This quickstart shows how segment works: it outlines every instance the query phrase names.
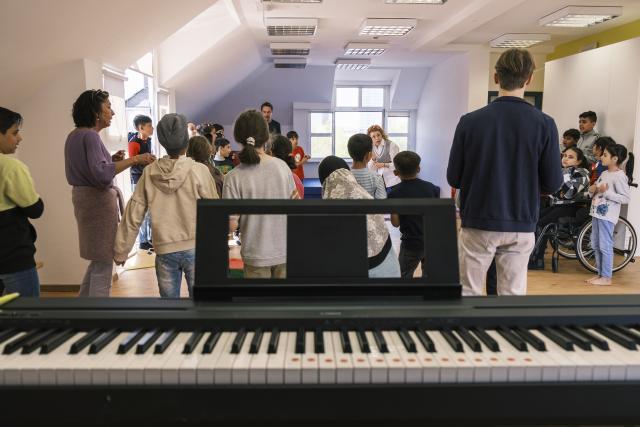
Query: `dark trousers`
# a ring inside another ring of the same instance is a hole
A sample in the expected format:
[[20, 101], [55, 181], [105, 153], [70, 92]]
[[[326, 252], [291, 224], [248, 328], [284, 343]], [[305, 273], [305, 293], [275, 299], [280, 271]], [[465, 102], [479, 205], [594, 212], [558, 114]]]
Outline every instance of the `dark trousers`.
[[[559, 218], [566, 217], [574, 217], [579, 207], [571, 203], [570, 205], [559, 205], [541, 208], [539, 219], [535, 236], [537, 241], [543, 228], [549, 224], [557, 222]], [[545, 235], [542, 238], [540, 245], [535, 247], [531, 257], [532, 260], [543, 259], [545, 254], [549, 236]]]
[[494, 258], [487, 272], [486, 281], [486, 291], [487, 295], [497, 295], [497, 275], [496, 262]]
[[398, 256], [402, 278], [412, 278], [419, 263], [422, 269], [422, 277], [425, 278], [425, 264], [424, 249], [415, 250], [406, 247], [404, 243], [401, 243], [399, 257]]

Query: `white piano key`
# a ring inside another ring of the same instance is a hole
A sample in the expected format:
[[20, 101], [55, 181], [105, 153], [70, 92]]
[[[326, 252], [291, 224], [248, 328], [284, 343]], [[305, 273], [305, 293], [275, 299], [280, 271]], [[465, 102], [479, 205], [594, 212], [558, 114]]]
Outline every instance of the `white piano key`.
[[[192, 333], [179, 333], [176, 338], [166, 351], [161, 354], [156, 354], [148, 360], [148, 362], [144, 367], [144, 385], [159, 385], [163, 384], [165, 366], [169, 359], [177, 352], [181, 353], [184, 347], [184, 344]], [[178, 373], [174, 371], [175, 385], [179, 382], [178, 378]], [[174, 369], [178, 371], [179, 366]]]
[[[405, 382], [415, 384], [422, 383], [422, 366], [418, 358], [418, 353], [410, 353], [405, 347], [400, 336], [396, 333], [391, 332], [384, 335], [388, 344], [390, 339], [392, 343], [403, 363], [405, 367]], [[376, 342], [375, 339], [371, 333], [370, 341]], [[413, 340], [416, 344], [416, 350], [420, 343], [419, 341]]]
[[398, 337], [398, 333], [395, 331], [383, 331], [382, 334], [389, 348], [389, 353], [384, 353], [385, 360], [389, 369], [389, 383], [396, 384], [401, 384], [406, 382], [406, 367], [400, 355], [400, 347], [405, 348], [401, 341], [400, 346], [398, 346], [394, 337]]
[[295, 354], [296, 340], [296, 332], [283, 332], [281, 339], [284, 338], [286, 343], [286, 352], [284, 370], [284, 384], [300, 384], [302, 380], [301, 372], [302, 370], [301, 354]]
[[422, 368], [422, 383], [440, 383], [440, 367], [438, 363], [437, 358], [434, 353], [427, 352], [418, 338], [415, 332], [411, 331], [408, 333], [416, 343], [416, 347], [417, 351], [416, 356]]
[[625, 373], [625, 381], [635, 381], [640, 380], [640, 352], [637, 350], [630, 350], [620, 345], [593, 329], [588, 329], [589, 332], [607, 342], [609, 346], [609, 353], [619, 360], [623, 361], [626, 366]]
[[446, 341], [439, 331], [429, 331], [429, 335], [436, 345], [438, 360], [443, 369], [441, 376], [441, 382], [473, 383], [474, 378], [474, 366], [463, 353], [455, 352]]
[[338, 378], [337, 357], [334, 348], [332, 333], [328, 331], [323, 331], [324, 350], [325, 350], [323, 354], [318, 354], [319, 362], [319, 384], [334, 384], [338, 382]]
[[372, 384], [385, 384], [389, 382], [389, 368], [387, 365], [387, 361], [384, 353], [382, 353], [376, 344], [372, 332], [366, 332], [367, 339], [371, 353], [366, 354], [371, 370], [370, 376]]
[[[153, 358], [159, 356], [154, 354], [152, 345], [144, 354], [135, 354], [135, 356], [130, 358], [130, 361], [127, 366], [123, 367], [125, 374], [127, 385], [145, 385], [144, 375], [146, 366], [153, 360]], [[135, 353], [136, 347], [134, 346], [129, 352]], [[166, 351], [170, 351], [169, 347]], [[175, 340], [173, 344], [175, 344]]]
[[321, 354], [315, 354], [315, 336], [314, 332], [305, 332], [305, 354], [301, 355], [302, 361], [302, 384], [317, 384], [319, 380], [318, 376], [319, 364], [318, 358], [322, 356]]
[[249, 367], [249, 384], [267, 384], [267, 371], [269, 356], [268, 351], [269, 341], [271, 337], [271, 332], [263, 332], [262, 339], [257, 353], [252, 356]]
[[360, 351], [360, 347], [358, 344], [358, 338], [353, 330], [348, 332], [352, 352], [353, 351], [351, 359], [353, 364], [353, 382], [356, 384], [367, 384], [371, 383], [371, 367], [367, 354]]
[[[107, 370], [109, 381], [109, 385], [127, 385], [127, 370], [128, 366], [138, 359], [144, 358], [144, 355], [136, 354], [136, 346], [131, 347], [125, 354], [120, 354], [116, 351], [107, 359], [105, 361], [104, 369]], [[113, 341], [120, 340], [120, 335]]]
[[279, 332], [278, 345], [275, 353], [268, 354], [267, 367], [267, 384], [284, 384], [285, 380], [285, 376], [284, 372], [285, 368], [285, 360], [287, 353], [287, 343], [286, 334], [283, 332]]
[[[341, 384], [350, 384], [354, 383], [354, 366], [352, 358], [352, 354], [344, 353], [341, 345], [340, 332], [334, 332], [336, 331], [327, 333], [331, 336], [331, 344], [332, 344], [335, 357], [334, 358], [336, 365], [336, 383]], [[366, 372], [368, 373], [368, 368]]]
[[[198, 368], [205, 355], [202, 354], [203, 349], [206, 341], [205, 337], [208, 337], [208, 334], [204, 334], [196, 346], [190, 354], [183, 354], [183, 360], [179, 368], [179, 381], [180, 385], [194, 385], [198, 384], [197, 377], [198, 379]], [[184, 343], [180, 351], [184, 352]], [[190, 336], [194, 333], [190, 332]]]
[[[201, 354], [197, 367], [197, 384], [209, 386], [215, 384], [215, 371], [218, 361], [226, 349], [231, 347], [226, 347], [233, 334], [228, 332], [223, 332], [220, 336], [212, 352], [207, 354]], [[211, 332], [203, 336], [202, 340], [202, 346], [210, 338]]]
[[591, 381], [593, 377], [593, 367], [578, 354], [574, 351], [569, 351], [565, 350], [548, 338], [537, 329], [530, 329], [531, 333], [533, 334], [544, 342], [547, 349], [547, 352], [550, 357], [557, 361], [561, 360], [562, 358], [567, 359], [575, 366], [575, 381]]
[[[40, 367], [38, 371], [38, 383], [41, 385], [56, 385], [57, 383], [56, 377], [58, 369], [65, 368], [76, 363], [77, 356], [69, 354], [71, 347], [75, 342], [83, 337], [86, 333], [76, 333], [52, 352], [48, 354]], [[73, 376], [71, 373], [69, 385], [73, 384]]]
[[474, 352], [462, 338], [459, 334], [454, 331], [452, 332], [462, 344], [463, 348], [463, 353], [467, 358], [467, 359], [473, 366], [474, 377], [472, 382], [479, 383], [488, 383], [492, 382], [492, 366], [491, 362], [483, 352]]
[[232, 368], [232, 384], [239, 384], [244, 385], [249, 384], [249, 369], [251, 360], [253, 356], [249, 351], [251, 342], [255, 333], [253, 332], [247, 332], [244, 340], [239, 352], [236, 356]]
[[236, 355], [231, 353], [234, 341], [237, 335], [237, 332], [226, 332], [223, 334], [230, 334], [220, 356], [217, 361], [216, 365], [214, 368], [214, 383], [218, 385], [227, 385], [232, 384], [232, 370]]
[[[529, 352], [521, 352], [515, 348], [495, 330], [485, 330], [487, 334], [493, 338], [498, 343], [503, 361], [507, 367], [508, 371], [508, 382], [526, 382], [526, 367], [532, 363], [532, 359]], [[529, 344], [528, 346], [529, 350], [531, 347]]]
[[185, 344], [193, 333], [189, 332], [180, 332], [173, 342], [162, 355], [155, 355], [155, 357], [167, 355], [164, 363], [162, 366], [161, 380], [163, 385], [179, 385], [180, 383], [179, 375], [181, 366], [185, 356], [182, 353]]

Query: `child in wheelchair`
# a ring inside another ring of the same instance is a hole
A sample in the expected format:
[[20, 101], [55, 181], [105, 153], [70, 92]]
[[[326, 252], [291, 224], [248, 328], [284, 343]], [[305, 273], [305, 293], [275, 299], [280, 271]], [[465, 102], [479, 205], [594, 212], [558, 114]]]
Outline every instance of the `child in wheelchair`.
[[544, 270], [544, 258], [549, 236], [549, 225], [557, 222], [560, 217], [575, 217], [578, 210], [584, 207], [588, 202], [588, 191], [590, 180], [590, 165], [583, 151], [574, 145], [565, 149], [562, 155], [562, 162], [564, 182], [559, 190], [553, 194], [542, 198], [539, 219], [536, 232], [536, 243], [532, 252], [528, 266], [530, 270]]
[[[634, 157], [632, 153], [627, 153], [627, 149], [623, 145], [614, 143], [606, 146], [600, 161], [607, 170], [603, 171], [595, 183], [589, 187], [589, 194], [592, 198], [590, 213], [592, 220], [591, 245], [594, 251], [598, 271], [597, 275], [586, 281], [589, 284], [606, 286], [612, 284], [613, 251], [613, 237], [614, 227], [619, 220], [621, 205], [629, 203], [630, 199], [630, 184], [632, 186]], [[623, 172], [621, 165], [626, 161], [628, 156], [629, 159]]]

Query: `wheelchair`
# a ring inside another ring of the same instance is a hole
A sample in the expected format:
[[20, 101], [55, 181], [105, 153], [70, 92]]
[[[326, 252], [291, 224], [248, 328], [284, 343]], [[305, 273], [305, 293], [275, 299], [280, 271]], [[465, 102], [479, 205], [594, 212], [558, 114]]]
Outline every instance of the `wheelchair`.
[[[552, 249], [551, 263], [553, 273], [559, 272], [559, 257], [567, 259], [577, 259], [583, 267], [592, 272], [597, 274], [597, 269], [594, 251], [591, 246], [591, 239], [592, 225], [588, 204], [584, 205], [585, 201], [578, 201], [581, 205], [574, 217], [562, 217], [557, 220], [544, 226], [536, 240], [534, 250], [540, 250], [545, 237], [551, 245]], [[620, 215], [618, 222], [614, 228], [613, 238], [614, 244], [613, 272], [620, 271], [630, 263], [635, 262], [635, 255], [638, 243], [637, 233], [629, 221]]]

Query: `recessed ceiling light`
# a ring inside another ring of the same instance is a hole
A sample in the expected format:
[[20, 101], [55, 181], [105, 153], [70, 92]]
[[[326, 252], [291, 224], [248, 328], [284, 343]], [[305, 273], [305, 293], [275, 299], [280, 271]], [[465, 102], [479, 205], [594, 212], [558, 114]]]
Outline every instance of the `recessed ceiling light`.
[[274, 68], [284, 68], [305, 69], [307, 62], [307, 58], [278, 58], [273, 60]]
[[284, 55], [289, 56], [302, 56], [309, 55], [310, 51], [310, 43], [270, 43], [270, 49], [272, 55], [280, 56]]
[[385, 0], [385, 3], [390, 4], [433, 4], [440, 5], [444, 4], [448, 0]]
[[539, 25], [543, 26], [564, 27], [587, 27], [602, 23], [615, 18], [621, 16], [624, 8], [615, 6], [611, 7], [607, 6], [568, 6], [544, 17], [539, 20]]
[[318, 19], [308, 18], [267, 18], [266, 21], [267, 31], [269, 36], [311, 36], [315, 35], [318, 23]]
[[369, 68], [371, 64], [371, 59], [338, 59], [334, 62], [338, 69], [347, 70], [364, 70]]
[[417, 26], [417, 19], [375, 19], [366, 19], [362, 25], [359, 34], [362, 36], [404, 36], [414, 28]]
[[348, 43], [345, 47], [345, 55], [354, 56], [377, 56], [383, 54], [387, 48], [387, 44], [363, 43]]
[[495, 39], [491, 40], [490, 46], [494, 48], [527, 48], [542, 42], [547, 41], [551, 38], [549, 34], [505, 34]]

